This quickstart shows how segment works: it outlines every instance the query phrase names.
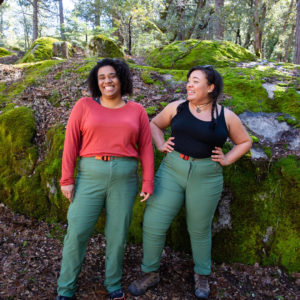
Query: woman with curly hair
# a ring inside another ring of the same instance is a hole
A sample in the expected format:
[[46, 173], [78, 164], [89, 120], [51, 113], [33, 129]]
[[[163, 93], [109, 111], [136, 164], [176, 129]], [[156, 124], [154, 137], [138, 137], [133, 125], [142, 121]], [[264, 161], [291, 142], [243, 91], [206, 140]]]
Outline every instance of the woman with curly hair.
[[[64, 146], [62, 165], [62, 176], [60, 182], [62, 193], [70, 202], [68, 213], [68, 230], [65, 238], [62, 259], [60, 276], [58, 280], [58, 293], [57, 300], [72, 299], [76, 289], [76, 283], [84, 258], [88, 242], [103, 207], [105, 207], [106, 219], [105, 229], [106, 245], [106, 266], [104, 283], [109, 295], [109, 299], [125, 299], [121, 284], [123, 258], [128, 230], [131, 219], [133, 206], [137, 192], [137, 165], [140, 158], [143, 171], [143, 180], [141, 194], [143, 202], [153, 193], [153, 152], [149, 121], [144, 108], [139, 104], [125, 100], [121, 97], [132, 92], [132, 81], [130, 72], [127, 64], [119, 60], [113, 59], [102, 59], [91, 71], [88, 78], [88, 84], [92, 97], [81, 98], [75, 105], [68, 121]], [[74, 184], [74, 171], [77, 157], [80, 157], [76, 184]]]
[[[129, 286], [129, 291], [135, 296], [144, 294], [148, 288], [155, 286], [160, 280], [159, 272], [160, 260], [165, 242], [166, 232], [182, 206], [185, 205], [188, 231], [190, 236], [194, 267], [195, 296], [199, 298], [208, 298], [210, 291], [208, 281], [208, 276], [211, 271], [211, 228], [213, 216], [222, 192], [223, 184], [222, 167], [232, 164], [247, 152], [251, 146], [251, 140], [237, 115], [216, 103], [222, 90], [223, 82], [221, 75], [210, 66], [195, 66], [188, 71], [187, 100], [179, 100], [171, 103], [150, 122], [152, 137], [158, 150], [167, 153], [155, 177], [155, 188], [154, 193], [147, 202], [143, 225], [143, 248], [144, 252], [142, 266], [143, 275]], [[235, 145], [232, 150], [225, 154], [221, 150], [228, 136]], [[172, 134], [170, 138], [165, 142], [163, 130], [171, 125]]]

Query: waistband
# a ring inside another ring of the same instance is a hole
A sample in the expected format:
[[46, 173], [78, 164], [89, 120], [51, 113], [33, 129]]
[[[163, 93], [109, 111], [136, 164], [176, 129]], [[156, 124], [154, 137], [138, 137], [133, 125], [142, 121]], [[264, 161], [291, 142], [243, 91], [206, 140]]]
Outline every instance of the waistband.
[[102, 155], [98, 155], [93, 157], [91, 157], [97, 160], [107, 161], [116, 160], [137, 160], [136, 158], [132, 157], [125, 157], [127, 156], [123, 157], [118, 156]]
[[169, 154], [172, 154], [173, 152], [173, 156], [174, 155], [181, 158], [182, 159], [188, 161], [196, 161], [211, 160], [211, 158], [210, 157], [202, 158], [194, 158], [190, 156], [186, 155], [183, 154], [174, 150]]

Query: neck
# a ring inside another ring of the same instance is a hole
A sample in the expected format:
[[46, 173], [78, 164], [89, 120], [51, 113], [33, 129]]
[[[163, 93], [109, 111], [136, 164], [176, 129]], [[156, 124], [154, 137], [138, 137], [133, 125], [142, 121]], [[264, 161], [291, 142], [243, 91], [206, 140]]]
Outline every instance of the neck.
[[115, 108], [120, 107], [124, 105], [124, 101], [122, 99], [120, 95], [120, 97], [112, 98], [108, 98], [101, 96], [103, 97], [100, 97], [101, 106], [102, 104], [105, 107], [111, 108]]
[[199, 103], [190, 101], [191, 106], [199, 113], [204, 111], [207, 110], [211, 110], [213, 101], [210, 99], [205, 100], [207, 101], [202, 101]]

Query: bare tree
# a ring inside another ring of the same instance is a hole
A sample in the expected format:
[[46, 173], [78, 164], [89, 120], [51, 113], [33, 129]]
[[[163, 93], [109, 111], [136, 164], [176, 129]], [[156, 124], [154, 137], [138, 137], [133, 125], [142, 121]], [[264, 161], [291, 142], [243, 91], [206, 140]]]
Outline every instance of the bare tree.
[[254, 47], [255, 53], [257, 57], [261, 57], [262, 53], [262, 39], [263, 29], [263, 25], [266, 15], [267, 7], [266, 9], [266, 4], [264, 3], [261, 4], [261, 0], [255, 0], [254, 15]]
[[33, 0], [32, 4], [33, 6], [33, 30], [32, 41], [36, 40], [38, 37], [38, 8], [39, 10], [38, 5], [39, 0]]
[[64, 13], [63, 4], [63, 0], [59, 0], [59, 9], [60, 25], [60, 29], [61, 39], [64, 40], [65, 40], [65, 36], [64, 23]]
[[300, 64], [300, 0], [297, 0], [297, 10], [296, 25], [295, 42], [294, 58], [293, 61], [296, 64]]
[[224, 32], [225, 28], [224, 27], [224, 20], [222, 16], [222, 12], [224, 8], [224, 0], [215, 0], [216, 10], [216, 38], [219, 40], [223, 40], [224, 38]]

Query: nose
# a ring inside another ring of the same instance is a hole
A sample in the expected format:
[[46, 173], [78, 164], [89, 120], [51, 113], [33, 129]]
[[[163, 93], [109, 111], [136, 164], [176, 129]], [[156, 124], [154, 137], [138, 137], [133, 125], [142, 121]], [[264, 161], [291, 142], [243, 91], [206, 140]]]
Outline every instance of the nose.
[[187, 87], [192, 87], [192, 83], [191, 82], [187, 82]]
[[104, 82], [108, 83], [106, 82], [111, 82], [112, 81], [110, 77], [106, 77], [104, 81]]

